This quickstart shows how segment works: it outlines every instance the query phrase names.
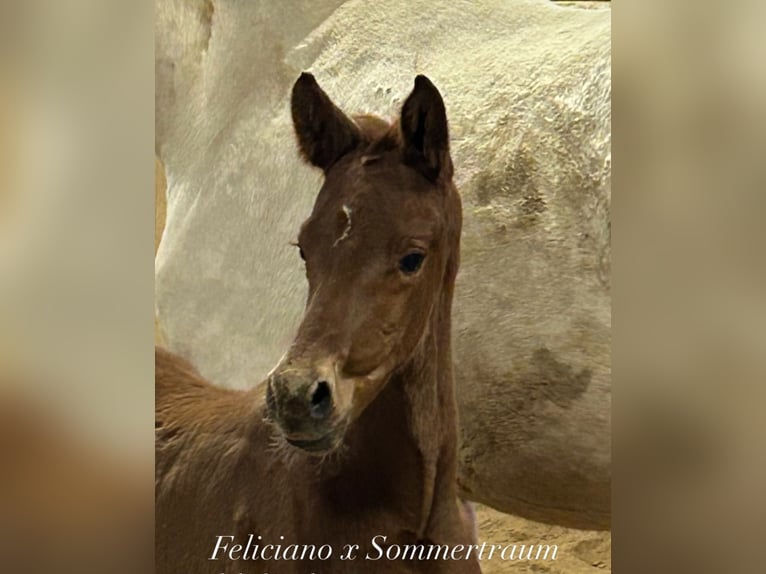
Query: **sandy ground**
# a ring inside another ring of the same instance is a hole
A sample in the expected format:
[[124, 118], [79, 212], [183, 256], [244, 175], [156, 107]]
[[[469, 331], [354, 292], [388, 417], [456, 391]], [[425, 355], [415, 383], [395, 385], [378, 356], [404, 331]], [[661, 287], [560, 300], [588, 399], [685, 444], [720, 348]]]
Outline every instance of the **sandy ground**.
[[583, 0], [552, 0], [560, 5], [567, 6], [571, 6], [580, 8], [597, 9], [611, 8], [610, 0], [589, 0], [591, 1]]
[[502, 544], [535, 545], [540, 544], [557, 545], [556, 559], [545, 561], [503, 561], [495, 559], [482, 561], [482, 572], [486, 574], [527, 573], [576, 574], [590, 574], [611, 572], [611, 536], [609, 532], [599, 532], [578, 530], [543, 524], [499, 512], [483, 505], [475, 505], [479, 529], [479, 542]]

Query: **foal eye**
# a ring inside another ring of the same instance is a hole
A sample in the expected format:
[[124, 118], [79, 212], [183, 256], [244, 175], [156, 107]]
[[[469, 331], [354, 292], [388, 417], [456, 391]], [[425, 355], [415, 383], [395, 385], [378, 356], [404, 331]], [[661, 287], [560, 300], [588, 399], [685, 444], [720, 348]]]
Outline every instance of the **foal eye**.
[[412, 252], [401, 258], [399, 262], [399, 269], [404, 273], [409, 275], [413, 274], [419, 270], [425, 258], [425, 254], [418, 252]]

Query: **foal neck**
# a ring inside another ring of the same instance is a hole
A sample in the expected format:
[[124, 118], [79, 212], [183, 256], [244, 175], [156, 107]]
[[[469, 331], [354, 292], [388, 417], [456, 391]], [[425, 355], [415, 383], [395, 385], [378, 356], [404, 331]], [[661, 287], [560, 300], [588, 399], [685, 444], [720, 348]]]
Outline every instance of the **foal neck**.
[[450, 300], [435, 306], [427, 332], [411, 359], [394, 374], [381, 392], [354, 424], [347, 434], [347, 450], [339, 465], [328, 464], [322, 471], [325, 495], [344, 508], [382, 507], [397, 508], [411, 531], [419, 538], [425, 538], [433, 525], [433, 517], [440, 505], [456, 503], [456, 471], [457, 419], [451, 368], [449, 318]]
[[418, 533], [420, 537], [425, 537], [430, 529], [434, 527], [434, 516], [441, 514], [439, 505], [456, 505], [457, 447], [457, 414], [452, 373], [450, 320], [452, 295], [451, 282], [443, 292], [431, 318], [428, 332], [416, 354], [402, 372], [405, 391], [408, 399], [408, 413], [410, 429], [421, 458], [422, 503]]

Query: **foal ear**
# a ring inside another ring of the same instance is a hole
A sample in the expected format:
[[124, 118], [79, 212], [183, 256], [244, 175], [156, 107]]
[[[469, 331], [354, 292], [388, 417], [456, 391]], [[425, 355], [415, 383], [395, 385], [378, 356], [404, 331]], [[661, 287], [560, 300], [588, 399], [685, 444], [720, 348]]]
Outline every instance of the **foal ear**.
[[303, 72], [294, 85], [291, 97], [291, 112], [295, 131], [301, 153], [308, 162], [327, 171], [340, 157], [354, 148], [360, 142], [360, 134], [356, 125], [340, 110], [335, 105], [317, 83], [313, 75]]
[[445, 107], [440, 93], [427, 77], [419, 74], [415, 79], [414, 88], [402, 107], [400, 122], [404, 162], [419, 171], [428, 179], [434, 182], [441, 177], [447, 180], [451, 179], [453, 169], [449, 151], [449, 135]]

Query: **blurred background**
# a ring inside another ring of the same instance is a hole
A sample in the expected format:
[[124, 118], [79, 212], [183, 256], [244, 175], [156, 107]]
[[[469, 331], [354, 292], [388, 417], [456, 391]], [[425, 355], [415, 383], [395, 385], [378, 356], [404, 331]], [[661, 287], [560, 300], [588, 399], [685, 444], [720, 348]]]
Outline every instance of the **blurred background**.
[[151, 236], [155, 216], [148, 190], [152, 187], [153, 97], [153, 5], [146, 3], [32, 1], [0, 4], [0, 572], [147, 572], [152, 568], [153, 499], [153, 365], [152, 344], [153, 256]]

